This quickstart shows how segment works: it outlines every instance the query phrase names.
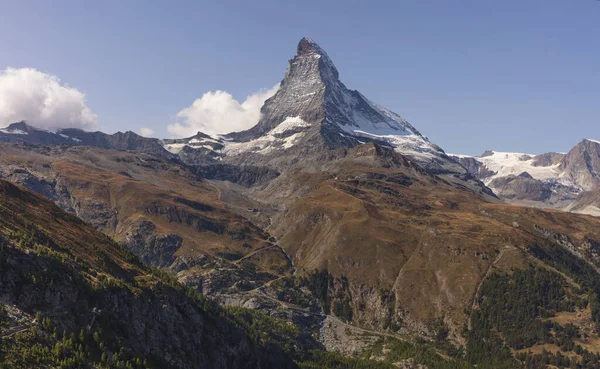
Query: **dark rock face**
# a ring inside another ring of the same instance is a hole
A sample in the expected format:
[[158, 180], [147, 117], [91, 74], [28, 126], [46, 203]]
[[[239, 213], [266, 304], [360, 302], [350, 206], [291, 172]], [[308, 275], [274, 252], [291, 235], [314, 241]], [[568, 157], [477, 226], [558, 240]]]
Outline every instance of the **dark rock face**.
[[0, 131], [0, 142], [23, 142], [33, 144], [62, 145], [60, 144], [72, 145], [76, 145], [77, 142], [47, 131], [37, 129], [24, 122], [18, 122], [10, 125]]
[[533, 166], [537, 166], [544, 167], [555, 165], [561, 162], [564, 158], [565, 154], [551, 152], [549, 153], [540, 154], [534, 158]]
[[543, 201], [548, 200], [552, 194], [552, 189], [550, 184], [542, 181], [536, 180], [526, 172], [525, 172], [517, 176], [512, 176], [497, 178], [491, 181], [490, 186], [502, 197], [508, 199]]
[[257, 185], [263, 185], [278, 177], [280, 173], [274, 170], [265, 167], [223, 164], [212, 164], [194, 168], [196, 174], [203, 178], [208, 179], [227, 181], [247, 187], [251, 187]]
[[571, 180], [585, 190], [591, 190], [598, 187], [600, 183], [600, 142], [586, 139], [582, 141], [570, 150], [568, 154], [563, 159], [560, 167], [563, 172], [565, 177]]
[[133, 132], [129, 131], [124, 133], [118, 132], [112, 135], [108, 135], [101, 132], [87, 132], [75, 129], [60, 130], [60, 133], [80, 140], [80, 144], [88, 146], [93, 146], [108, 149], [117, 149], [144, 152], [164, 156], [172, 156], [163, 147], [158, 139], [142, 137]]
[[55, 183], [50, 182], [43, 178], [39, 178], [26, 169], [17, 166], [13, 167], [7, 166], [9, 167], [0, 166], [0, 177], [14, 183], [18, 183], [27, 188], [48, 198], [53, 201], [57, 201], [59, 196], [56, 192], [55, 187]]
[[525, 172], [522, 173], [518, 175], [520, 176], [517, 177], [528, 179], [533, 179], [533, 178], [529, 173]]
[[274, 128], [288, 117], [299, 117], [308, 122], [322, 123], [326, 116], [324, 102], [327, 88], [338, 87], [333, 84], [339, 83], [337, 70], [325, 52], [317, 45], [303, 37], [298, 46], [298, 53], [289, 63], [285, 76], [277, 93], [265, 102], [261, 110], [261, 118], [257, 125], [246, 131], [228, 135], [237, 141], [245, 141], [261, 137]]
[[450, 156], [451, 158], [459, 163], [466, 168], [468, 172], [480, 180], [484, 180], [496, 174], [496, 172], [490, 170], [483, 164], [474, 157], [464, 157]]
[[527, 172], [523, 172], [517, 176], [512, 175], [510, 176], [496, 178], [489, 183], [489, 185], [499, 197], [508, 201], [519, 204], [534, 201], [549, 207], [556, 207], [561, 208], [567, 206], [577, 199], [579, 195], [579, 189], [575, 187], [567, 185], [557, 180], [545, 180], [543, 181], [535, 179]]
[[144, 262], [153, 266], [165, 268], [170, 266], [175, 260], [175, 253], [182, 245], [183, 241], [181, 237], [175, 234], [156, 234], [156, 225], [148, 220], [141, 219], [131, 226], [131, 232], [128, 232], [125, 241], [125, 246], [130, 250]]
[[214, 163], [223, 156], [216, 152], [211, 149], [203, 148], [194, 148], [190, 146], [184, 146], [178, 154], [181, 161], [188, 165], [205, 165]]

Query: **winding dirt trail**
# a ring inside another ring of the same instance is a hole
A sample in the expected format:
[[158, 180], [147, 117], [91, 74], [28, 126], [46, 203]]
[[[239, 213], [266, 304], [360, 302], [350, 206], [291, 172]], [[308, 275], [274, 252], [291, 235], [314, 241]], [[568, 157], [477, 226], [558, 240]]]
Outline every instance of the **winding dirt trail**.
[[9, 338], [16, 334], [29, 330], [30, 326], [32, 325], [22, 325], [18, 326], [12, 327], [4, 331], [0, 334], [0, 339], [2, 339]]

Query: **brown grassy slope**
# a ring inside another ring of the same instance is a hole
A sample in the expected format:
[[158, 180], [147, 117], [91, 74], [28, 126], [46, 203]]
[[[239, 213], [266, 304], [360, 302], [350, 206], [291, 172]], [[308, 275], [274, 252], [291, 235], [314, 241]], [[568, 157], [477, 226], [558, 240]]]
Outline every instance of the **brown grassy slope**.
[[458, 189], [442, 179], [425, 173], [399, 158], [393, 163], [364, 146], [351, 151], [328, 180], [322, 181], [323, 174], [298, 173], [295, 180], [312, 189], [308, 195], [293, 202], [275, 222], [274, 233], [294, 260], [299, 270], [306, 272], [326, 268], [336, 277], [345, 276], [355, 283], [355, 318], [376, 326], [383, 307], [379, 302], [365, 297], [380, 288], [394, 293], [394, 311], [410, 321], [425, 321], [443, 313], [458, 329], [466, 319], [465, 310], [470, 308], [478, 286], [491, 270], [526, 266], [530, 258], [526, 249], [534, 243], [553, 242], [557, 239], [549, 233], [565, 235], [575, 248], [579, 248], [588, 240], [600, 240], [600, 219], [555, 211], [547, 211], [488, 203], [473, 193]]
[[78, 218], [61, 210], [42, 196], [28, 191], [20, 187], [0, 179], [0, 234], [9, 239], [19, 239], [18, 234], [30, 235], [33, 241], [46, 244], [60, 252], [68, 255], [68, 259], [74, 259], [85, 260], [91, 270], [101, 271], [114, 276], [128, 279], [148, 273], [135, 262], [127, 262], [126, 253], [113, 245], [109, 238], [94, 230]]
[[[197, 258], [204, 254], [221, 256], [231, 260], [239, 259], [256, 250], [271, 245], [268, 234], [244, 218], [230, 211], [219, 199], [219, 191], [209, 183], [201, 180], [178, 163], [151, 155], [113, 150], [104, 150], [88, 147], [51, 147], [1, 144], [3, 154], [0, 158], [2, 177], [21, 184], [44, 194], [52, 199], [64, 209], [68, 210], [116, 240], [140, 249], [139, 253], [165, 254], [154, 258], [164, 266], [168, 266], [172, 260], [170, 255]], [[172, 249], [161, 249], [152, 242], [163, 242], [164, 236], [181, 237], [180, 247]], [[282, 264], [288, 263], [285, 255], [279, 251], [273, 264], [258, 264], [259, 268], [270, 271], [274, 268], [280, 271]]]
[[[254, 333], [240, 327], [230, 314], [222, 311], [204, 299], [187, 291], [172, 279], [157, 271], [149, 268], [106, 236], [87, 225], [78, 218], [65, 212], [45, 198], [4, 180], [0, 180], [0, 294], [2, 303], [34, 316], [38, 313], [51, 319], [54, 326], [58, 328], [58, 338], [47, 333], [37, 334], [42, 329], [39, 321], [37, 330], [27, 330], [16, 338], [3, 337], [1, 362], [12, 368], [52, 367], [65, 356], [70, 359], [71, 351], [54, 355], [44, 354], [43, 349], [51, 351], [64, 330], [66, 335], [83, 333], [90, 321], [92, 306], [103, 311], [95, 320], [94, 332], [104, 345], [103, 351], [109, 357], [120, 351], [127, 358], [149, 359], [153, 368], [243, 368], [252, 367], [275, 368], [297, 368], [278, 346], [263, 347], [263, 343], [249, 337]], [[99, 363], [100, 353], [87, 351], [82, 360], [90, 366], [93, 358]], [[28, 352], [27, 358], [20, 357], [22, 352]]]

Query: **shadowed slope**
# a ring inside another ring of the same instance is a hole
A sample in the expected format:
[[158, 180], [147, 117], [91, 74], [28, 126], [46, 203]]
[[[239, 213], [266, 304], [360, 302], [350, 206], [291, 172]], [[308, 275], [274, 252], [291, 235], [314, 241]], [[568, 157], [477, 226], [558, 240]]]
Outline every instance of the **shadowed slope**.
[[[262, 343], [249, 338], [248, 332], [232, 326], [232, 318], [204, 299], [188, 292], [171, 278], [142, 264], [133, 255], [75, 217], [64, 212], [49, 201], [16, 185], [0, 180], [0, 294], [3, 303], [24, 316], [39, 314], [45, 322], [25, 319], [26, 325], [43, 330], [39, 335], [36, 328], [13, 337], [5, 336], [0, 351], [0, 360], [16, 368], [47, 367], [62, 362], [77, 367], [97, 366], [102, 360], [112, 367], [130, 367], [129, 360], [138, 368], [245, 368], [249, 366], [274, 368], [295, 366], [276, 346], [270, 347], [267, 355]], [[83, 356], [72, 354], [65, 338], [60, 340], [63, 330], [66, 338], [73, 331], [73, 340], [88, 347]], [[92, 306], [102, 310], [94, 325], [94, 339], [86, 339], [84, 327], [90, 322]], [[56, 341], [61, 341], [63, 350], [53, 351]]]

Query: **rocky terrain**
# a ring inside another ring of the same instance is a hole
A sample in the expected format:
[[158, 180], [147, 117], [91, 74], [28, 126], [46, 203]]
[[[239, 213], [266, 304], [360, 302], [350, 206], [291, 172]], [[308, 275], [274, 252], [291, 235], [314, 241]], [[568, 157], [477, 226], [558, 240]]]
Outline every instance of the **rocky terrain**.
[[[249, 337], [251, 333], [235, 326], [226, 314], [201, 297], [188, 293], [181, 285], [139, 262], [133, 255], [75, 217], [65, 213], [46, 199], [4, 181], [0, 181], [0, 296], [4, 313], [1, 320], [8, 328], [1, 332], [0, 358], [10, 367], [79, 367], [146, 367], [201, 368], [296, 367], [293, 361], [275, 347], [263, 346]], [[73, 331], [73, 341], [86, 346], [88, 351], [79, 356], [82, 349], [71, 348], [68, 338], [60, 339], [64, 332], [66, 338]], [[87, 339], [85, 327], [91, 323], [95, 310], [100, 311], [89, 334], [94, 336]], [[52, 348], [62, 345], [63, 349], [51, 353]]]
[[[65, 210], [82, 219], [95, 228], [125, 245], [145, 262], [157, 267], [172, 268], [190, 283], [206, 284], [207, 274], [194, 273], [194, 268], [200, 265], [208, 266], [216, 263], [229, 269], [251, 268], [259, 281], [292, 272], [290, 262], [282, 250], [274, 246], [269, 234], [219, 201], [220, 191], [216, 187], [194, 174], [192, 170], [165, 157], [135, 152], [115, 151], [86, 147], [42, 146], [23, 144], [5, 144], [0, 162], [0, 177], [22, 185], [47, 197]], [[260, 257], [252, 255], [259, 250]], [[230, 279], [230, 284], [236, 283], [236, 279]], [[242, 259], [239, 265], [234, 263]]]
[[[212, 137], [201, 132], [187, 139], [146, 139], [131, 133], [109, 135], [79, 131], [44, 132], [21, 122], [2, 131], [0, 177], [35, 191], [124, 247], [144, 262], [161, 270], [181, 284], [236, 313], [238, 326], [256, 328], [277, 339], [275, 344], [258, 334], [263, 345], [274, 344], [275, 360], [293, 360], [303, 368], [355, 367], [360, 368], [500, 368], [587, 367], [598, 359], [600, 312], [600, 218], [556, 210], [514, 206], [519, 204], [592, 213], [597, 207], [598, 144], [588, 139], [566, 154], [533, 155], [487, 152], [479, 158], [448, 155], [404, 119], [344, 86], [330, 57], [316, 42], [304, 37], [299, 44], [276, 94], [264, 103], [260, 120], [250, 130]], [[199, 324], [173, 316], [164, 329], [184, 338]], [[248, 358], [244, 349], [228, 350], [252, 367], [261, 357]], [[148, 354], [135, 340], [122, 343], [133, 351]], [[207, 362], [199, 355], [189, 357], [201, 367]], [[183, 342], [180, 338], [174, 342], [201, 348], [202, 342]], [[136, 306], [127, 294], [118, 304]], [[165, 319], [161, 316], [147, 315], [149, 321]], [[116, 275], [136, 273], [114, 269]], [[106, 303], [104, 308], [117, 309], [114, 303]], [[160, 351], [169, 343], [157, 343]]]

